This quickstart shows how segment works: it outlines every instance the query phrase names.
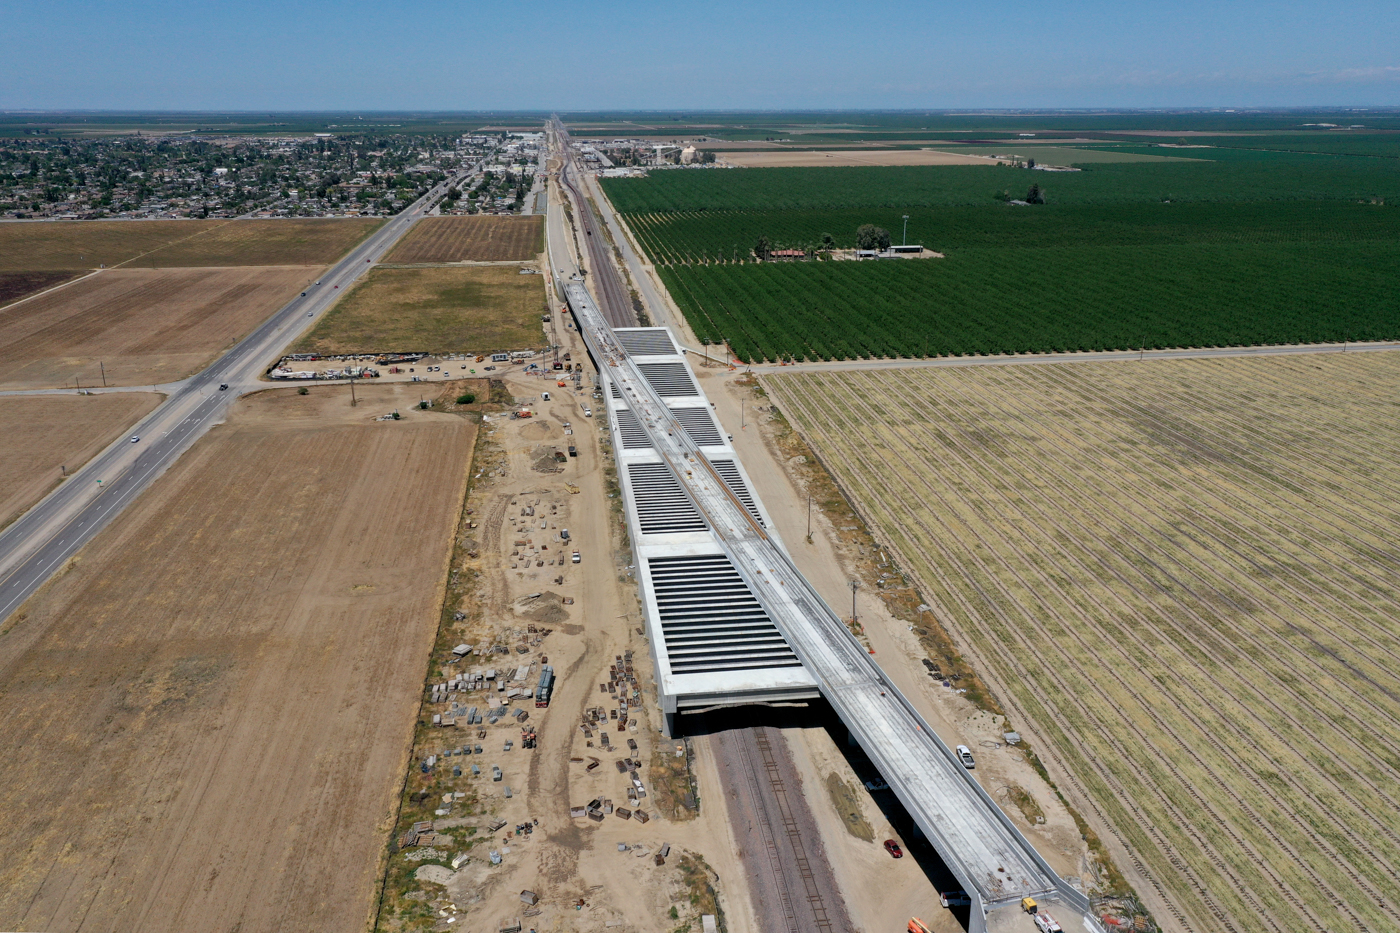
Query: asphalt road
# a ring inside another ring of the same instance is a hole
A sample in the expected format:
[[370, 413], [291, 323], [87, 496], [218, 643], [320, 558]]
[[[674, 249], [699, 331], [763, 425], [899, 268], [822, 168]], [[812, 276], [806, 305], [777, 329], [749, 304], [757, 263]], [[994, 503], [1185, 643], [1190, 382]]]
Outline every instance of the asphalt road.
[[576, 206], [584, 245], [588, 258], [588, 274], [592, 278], [599, 307], [608, 323], [614, 327], [636, 327], [639, 323], [626, 288], [623, 284], [610, 252], [605, 235], [588, 201], [575, 179], [576, 168], [573, 163], [573, 153], [568, 144], [568, 134], [561, 122], [555, 121], [555, 132], [562, 160], [560, 181], [569, 191]]
[[288, 303], [204, 371], [175, 385], [164, 403], [50, 494], [0, 533], [0, 622], [5, 619], [215, 423], [219, 423], [239, 394], [268, 386], [259, 378], [290, 342], [313, 323], [347, 289], [382, 256], [468, 171], [440, 184], [390, 220], [327, 271], [317, 283]]

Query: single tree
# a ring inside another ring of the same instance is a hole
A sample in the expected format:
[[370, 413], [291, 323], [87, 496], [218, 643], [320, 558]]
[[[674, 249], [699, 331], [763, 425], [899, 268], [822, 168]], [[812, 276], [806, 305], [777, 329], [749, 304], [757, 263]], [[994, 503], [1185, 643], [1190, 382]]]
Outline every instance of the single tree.
[[834, 238], [830, 233], [823, 233], [821, 238], [822, 248], [828, 250], [836, 249]]
[[771, 240], [765, 235], [760, 235], [757, 240], [753, 250], [757, 259], [762, 260], [766, 259], [772, 248]]
[[1030, 204], [1045, 204], [1045, 198], [1041, 188], [1038, 184], [1033, 184], [1029, 190], [1025, 200]]

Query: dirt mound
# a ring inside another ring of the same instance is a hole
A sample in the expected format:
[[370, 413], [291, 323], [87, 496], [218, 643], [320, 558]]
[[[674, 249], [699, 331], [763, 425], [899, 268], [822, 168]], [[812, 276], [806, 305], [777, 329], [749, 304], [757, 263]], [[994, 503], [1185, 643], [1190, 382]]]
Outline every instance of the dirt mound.
[[551, 591], [547, 591], [534, 598], [526, 597], [516, 602], [522, 608], [521, 616], [534, 622], [554, 626], [561, 624], [570, 618], [570, 612], [564, 606], [564, 598]]
[[551, 447], [539, 446], [532, 451], [532, 471], [543, 473], [555, 473], [562, 472], [563, 466], [555, 459], [555, 449]]

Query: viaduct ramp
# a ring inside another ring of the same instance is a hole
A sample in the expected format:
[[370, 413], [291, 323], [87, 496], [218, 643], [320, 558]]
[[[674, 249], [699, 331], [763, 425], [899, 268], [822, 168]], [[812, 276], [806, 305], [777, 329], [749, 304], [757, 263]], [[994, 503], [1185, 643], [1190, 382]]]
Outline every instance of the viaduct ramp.
[[[1025, 896], [1057, 906], [1065, 928], [1098, 931], [1087, 897], [1058, 876], [864, 650], [792, 563], [747, 482], [668, 328], [612, 329], [580, 281], [559, 282], [602, 377], [637, 558], [659, 689], [670, 729], [676, 713], [687, 705], [762, 702], [766, 692], [792, 697], [817, 692], [827, 700], [971, 898], [970, 931], [984, 933], [989, 910], [1001, 915]], [[674, 525], [669, 534], [691, 536], [653, 544], [644, 526], [658, 522]], [[714, 609], [737, 606], [740, 615], [713, 620]], [[679, 602], [668, 600], [677, 585], [684, 591]], [[648, 481], [661, 495], [641, 492]], [[718, 633], [706, 643], [703, 636], [717, 625]], [[645, 462], [652, 468], [634, 472], [633, 465]], [[687, 667], [690, 657], [707, 659]]]

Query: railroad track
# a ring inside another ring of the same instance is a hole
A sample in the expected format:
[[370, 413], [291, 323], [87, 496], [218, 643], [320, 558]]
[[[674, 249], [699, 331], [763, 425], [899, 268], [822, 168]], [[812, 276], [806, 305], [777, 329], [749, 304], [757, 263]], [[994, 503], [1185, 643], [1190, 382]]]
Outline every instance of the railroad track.
[[800, 821], [794, 811], [778, 759], [766, 726], [732, 731], [726, 735], [741, 761], [748, 793], [746, 803], [755, 815], [767, 862], [778, 896], [784, 930], [793, 933], [815, 930], [824, 933], [837, 933], [838, 929], [827, 906], [812, 858], [808, 854], [803, 839]]

